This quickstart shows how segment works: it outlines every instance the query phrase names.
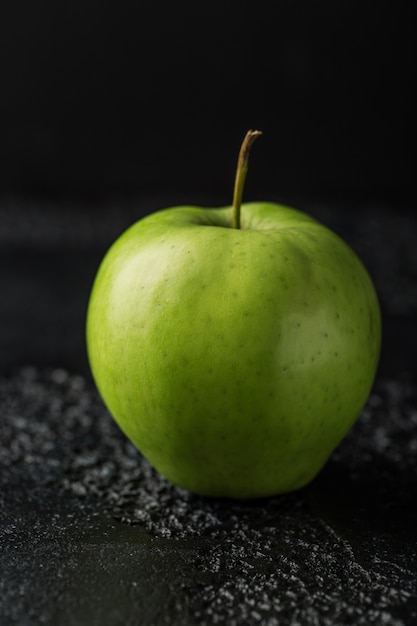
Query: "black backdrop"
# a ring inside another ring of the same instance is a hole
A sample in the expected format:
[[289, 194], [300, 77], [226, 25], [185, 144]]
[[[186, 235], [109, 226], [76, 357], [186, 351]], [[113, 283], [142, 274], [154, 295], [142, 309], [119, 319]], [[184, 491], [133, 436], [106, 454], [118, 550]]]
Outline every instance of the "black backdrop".
[[[79, 0], [64, 2], [22, 0], [0, 6], [0, 370], [23, 364], [61, 365], [88, 373], [84, 334], [86, 306], [97, 267], [107, 248], [123, 230], [146, 213], [178, 203], [221, 205], [231, 202], [236, 157], [246, 129], [259, 127], [265, 133], [254, 146], [244, 198], [282, 201], [308, 211], [341, 234], [364, 261], [376, 283], [384, 315], [384, 368], [396, 372], [404, 358], [403, 345], [417, 346], [414, 320], [416, 271], [413, 253], [416, 246], [412, 213], [411, 149], [413, 142], [412, 78], [414, 66], [412, 7], [406, 2], [334, 1], [229, 2], [214, 0], [209, 5], [190, 2]], [[413, 360], [414, 348], [406, 352]]]
[[0, 121], [0, 191], [4, 194], [23, 194], [58, 197], [79, 196], [87, 198], [159, 193], [180, 192], [182, 197], [201, 194], [229, 202], [237, 148], [246, 129], [257, 126], [265, 132], [248, 180], [247, 198], [267, 196], [348, 199], [352, 206], [366, 198], [406, 206], [411, 195], [412, 73], [414, 63], [412, 3], [320, 0], [236, 2], [214, 0], [209, 4], [190, 2], [79, 0], [64, 2], [22, 0], [2, 5], [0, 18], [1, 76]]

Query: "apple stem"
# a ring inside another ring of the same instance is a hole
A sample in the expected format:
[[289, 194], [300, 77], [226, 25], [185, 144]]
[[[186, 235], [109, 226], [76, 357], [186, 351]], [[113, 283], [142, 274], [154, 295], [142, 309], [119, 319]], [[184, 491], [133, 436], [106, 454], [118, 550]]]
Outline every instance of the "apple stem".
[[238, 159], [235, 181], [234, 187], [233, 202], [232, 227], [236, 229], [240, 229], [240, 218], [242, 197], [244, 185], [248, 168], [249, 155], [253, 142], [263, 133], [258, 130], [249, 130], [246, 134], [241, 146]]

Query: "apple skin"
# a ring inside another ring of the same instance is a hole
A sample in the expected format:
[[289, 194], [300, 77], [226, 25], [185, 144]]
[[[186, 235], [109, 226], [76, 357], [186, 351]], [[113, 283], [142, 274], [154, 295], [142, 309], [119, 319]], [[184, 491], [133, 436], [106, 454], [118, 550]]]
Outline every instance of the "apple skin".
[[177, 485], [203, 495], [244, 499], [268, 496], [301, 488], [314, 478], [357, 418], [371, 390], [379, 359], [381, 332], [380, 308], [371, 279], [356, 255], [338, 236], [306, 214], [284, 206], [267, 203], [242, 204], [241, 230], [230, 228], [232, 208], [174, 207], [151, 214], [130, 227], [111, 247], [100, 266], [91, 294], [87, 317], [87, 348], [93, 376], [106, 406], [127, 436], [161, 474]]

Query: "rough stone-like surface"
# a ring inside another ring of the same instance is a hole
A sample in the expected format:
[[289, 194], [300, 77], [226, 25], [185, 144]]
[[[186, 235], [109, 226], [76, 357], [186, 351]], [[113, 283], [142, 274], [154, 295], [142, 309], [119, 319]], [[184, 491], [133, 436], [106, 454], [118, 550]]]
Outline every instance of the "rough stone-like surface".
[[247, 503], [200, 498], [172, 486], [159, 476], [127, 441], [108, 414], [91, 383], [62, 369], [21, 368], [0, 380], [0, 625], [123, 625], [264, 624], [268, 626], [316, 624], [334, 626], [338, 624], [400, 626], [417, 623], [417, 388], [410, 379], [379, 379], [362, 415], [319, 477], [308, 487], [293, 494]]

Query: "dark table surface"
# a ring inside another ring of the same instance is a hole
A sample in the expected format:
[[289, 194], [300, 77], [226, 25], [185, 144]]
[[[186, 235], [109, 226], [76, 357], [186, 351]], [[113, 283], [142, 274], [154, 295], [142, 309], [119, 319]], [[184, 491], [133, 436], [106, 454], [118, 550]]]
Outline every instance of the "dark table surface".
[[84, 345], [84, 319], [89, 290], [101, 256], [119, 233], [143, 214], [165, 205], [156, 198], [144, 202], [88, 208], [78, 205], [5, 200], [0, 205], [0, 280], [3, 295], [0, 310], [0, 625], [101, 625], [286, 624], [386, 624], [398, 626], [417, 623], [417, 333], [415, 324], [417, 304], [417, 220], [411, 212], [370, 205], [359, 207], [320, 205], [302, 206], [344, 237], [367, 264], [380, 296], [384, 327], [383, 350], [374, 389], [358, 421], [313, 483], [296, 493], [248, 503], [202, 498], [177, 489], [158, 476], [118, 429], [101, 402], [89, 374]]

